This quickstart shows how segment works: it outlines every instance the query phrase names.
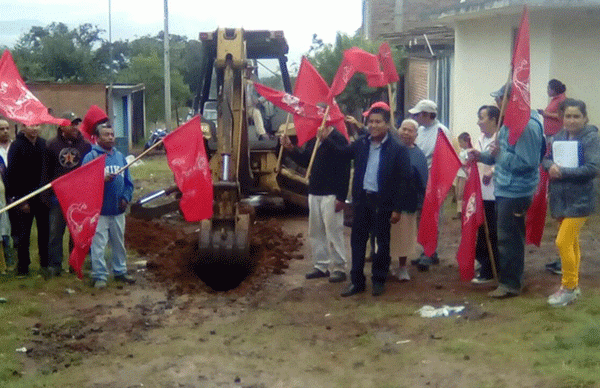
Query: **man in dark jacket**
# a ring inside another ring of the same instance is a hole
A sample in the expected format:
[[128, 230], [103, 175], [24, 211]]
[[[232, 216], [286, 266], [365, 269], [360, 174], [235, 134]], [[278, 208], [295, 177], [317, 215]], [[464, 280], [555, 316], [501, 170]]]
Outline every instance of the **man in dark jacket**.
[[[318, 146], [309, 179], [308, 191], [309, 213], [309, 237], [314, 265], [313, 270], [305, 275], [307, 279], [311, 279], [329, 277], [329, 281], [333, 283], [345, 281], [346, 277], [347, 254], [344, 241], [343, 228], [343, 206], [347, 196], [350, 167], [349, 160], [340, 153], [337, 149], [345, 147], [348, 143], [345, 137], [335, 129], [331, 129], [328, 143]], [[300, 164], [308, 166], [312, 154], [316, 143], [316, 138], [311, 139], [301, 150], [293, 146], [288, 137], [284, 136], [281, 143], [290, 153], [290, 157]], [[331, 265], [332, 272], [328, 271]]]
[[[406, 147], [398, 143], [389, 133], [391, 125], [389, 107], [383, 108], [379, 103], [377, 107], [372, 107], [368, 113], [369, 136], [363, 137], [341, 150], [354, 161], [354, 173], [352, 193], [354, 209], [351, 237], [352, 261], [351, 279], [352, 283], [341, 295], [345, 297], [364, 292], [366, 279], [364, 273], [365, 253], [370, 231], [374, 231], [376, 237], [378, 248], [372, 263], [372, 295], [377, 296], [383, 294], [390, 263], [390, 228], [392, 223], [398, 222], [402, 211], [416, 212], [417, 201], [414, 190], [408, 190], [411, 180], [411, 167], [409, 153]], [[319, 134], [323, 139], [323, 144], [332, 144], [327, 132]]]
[[[5, 178], [7, 202], [13, 202], [40, 188], [43, 164], [45, 163], [46, 143], [44, 139], [39, 137], [40, 125], [27, 126], [23, 125], [21, 130], [17, 135], [8, 152], [8, 163]], [[17, 276], [25, 276], [29, 275], [30, 255], [29, 251], [31, 228], [35, 216], [38, 234], [38, 245], [41, 271], [45, 274], [48, 269], [49, 209], [41, 200], [39, 195], [21, 204], [12, 210], [11, 221], [18, 260], [17, 269]]]
[[[47, 162], [43, 171], [42, 179], [44, 184], [48, 183], [61, 176], [81, 166], [83, 158], [91, 149], [91, 145], [83, 136], [77, 127], [82, 120], [71, 112], [66, 112], [61, 117], [69, 120], [71, 125], [58, 127], [57, 136], [48, 141], [47, 148]], [[58, 276], [62, 273], [63, 251], [63, 240], [66, 224], [60, 205], [56, 197], [52, 191], [48, 190], [42, 194], [42, 198], [50, 208], [49, 239], [49, 276]]]

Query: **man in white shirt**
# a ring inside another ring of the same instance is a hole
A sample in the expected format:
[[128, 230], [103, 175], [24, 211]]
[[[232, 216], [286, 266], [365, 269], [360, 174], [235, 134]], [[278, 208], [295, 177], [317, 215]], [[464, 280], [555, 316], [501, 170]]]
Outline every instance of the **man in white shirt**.
[[[428, 171], [431, 170], [432, 158], [436, 143], [439, 129], [447, 136], [452, 145], [452, 135], [449, 129], [441, 123], [437, 118], [437, 104], [433, 101], [425, 99], [418, 102], [413, 108], [408, 111], [419, 124], [416, 142], [415, 143], [425, 155], [427, 161]], [[417, 259], [412, 261], [412, 264], [416, 265], [420, 271], [427, 271], [432, 264], [439, 264], [439, 259], [436, 251], [430, 258], [423, 254]], [[439, 233], [439, 225], [441, 225], [441, 218], [442, 212], [440, 212], [440, 221], [438, 224], [438, 235]]]

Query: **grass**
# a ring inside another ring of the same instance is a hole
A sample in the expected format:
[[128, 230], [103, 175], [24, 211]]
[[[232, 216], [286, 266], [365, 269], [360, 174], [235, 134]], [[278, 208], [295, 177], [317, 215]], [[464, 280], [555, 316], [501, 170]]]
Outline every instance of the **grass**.
[[[401, 382], [403, 372], [408, 373], [434, 358], [466, 370], [486, 368], [492, 371], [487, 379], [474, 382], [476, 386], [494, 388], [514, 386], [502, 374], [514, 371], [552, 388], [600, 387], [600, 292], [590, 288], [577, 303], [566, 308], [552, 308], [540, 297], [516, 297], [508, 301], [491, 301], [483, 296], [470, 295], [470, 303], [477, 305], [489, 313], [486, 319], [471, 321], [456, 317], [432, 319], [422, 319], [414, 312], [421, 306], [403, 301], [354, 302], [340, 299], [320, 300], [309, 303], [283, 302], [276, 307], [258, 309], [230, 320], [200, 322], [198, 328], [179, 327], [164, 335], [169, 346], [159, 357], [148, 351], [144, 341], [111, 350], [110, 356], [133, 353], [142, 370], [154, 368], [164, 358], [170, 360], [184, 357], [210, 345], [212, 350], [201, 357], [221, 358], [240, 365], [267, 365], [272, 373], [281, 375], [279, 354], [292, 350], [296, 356], [293, 369], [306, 371], [306, 381], [334, 381], [335, 386], [356, 386], [393, 387], [410, 386]], [[31, 339], [31, 324], [40, 321], [50, 324], [76, 325], [77, 321], [53, 313], [51, 300], [64, 293], [66, 281], [60, 278], [50, 283], [34, 276], [17, 282], [10, 277], [1, 278], [0, 296], [8, 298], [8, 303], [0, 305], [0, 380], [5, 387], [60, 386], [79, 366], [74, 364], [68, 373], [19, 377], [22, 366], [22, 357], [16, 356], [15, 350]], [[144, 164], [130, 169], [135, 183], [143, 182], [143, 189], [136, 187], [135, 197], [172, 185], [174, 180], [163, 154], [144, 159]], [[383, 330], [396, 340], [411, 340], [399, 346], [399, 353], [382, 353], [383, 341], [378, 335]], [[595, 238], [600, 232], [600, 217], [592, 216], [586, 225], [583, 238]], [[328, 324], [349, 326], [349, 334], [331, 340], [324, 328]], [[109, 371], [118, 370], [118, 358], [105, 357], [98, 360], [98, 368]], [[32, 267], [34, 271], [39, 267], [36, 227], [31, 238]], [[219, 343], [208, 333], [214, 329], [220, 338], [228, 338], [228, 344]], [[233, 373], [235, 368], [224, 363], [223, 370]], [[446, 210], [446, 217], [453, 215], [451, 203]], [[322, 314], [323, 322], [318, 324], [314, 314]], [[198, 346], [190, 345], [190, 337]], [[85, 383], [82, 375], [76, 380]], [[332, 314], [325, 320], [325, 313]]]

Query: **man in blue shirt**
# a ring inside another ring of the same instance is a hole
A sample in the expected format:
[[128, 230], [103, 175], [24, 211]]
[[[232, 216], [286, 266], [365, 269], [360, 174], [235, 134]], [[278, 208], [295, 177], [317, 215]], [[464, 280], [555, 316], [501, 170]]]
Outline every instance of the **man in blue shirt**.
[[[411, 180], [411, 173], [409, 152], [405, 146], [399, 144], [389, 133], [391, 127], [389, 106], [382, 107], [381, 102], [369, 110], [367, 120], [370, 135], [361, 137], [349, 146], [343, 147], [342, 152], [354, 160], [354, 175], [352, 193], [354, 209], [351, 237], [352, 263], [351, 283], [341, 295], [345, 297], [364, 292], [366, 280], [364, 273], [366, 246], [370, 231], [374, 231], [378, 246], [372, 265], [372, 295], [378, 296], [384, 293], [390, 262], [390, 226], [399, 221], [401, 211], [415, 211], [417, 200], [413, 190], [408, 190]], [[323, 144], [333, 143], [328, 137], [329, 132], [319, 133], [323, 140]]]
[[[498, 241], [499, 285], [497, 289], [489, 293], [489, 297], [504, 298], [518, 295], [522, 292], [523, 284], [525, 235], [525, 217], [537, 187], [539, 178], [539, 166], [542, 153], [542, 148], [545, 143], [540, 115], [532, 110], [530, 120], [514, 146], [508, 142], [509, 130], [507, 126], [503, 125], [498, 133], [497, 144], [491, 146], [489, 152], [470, 151], [470, 156], [486, 164], [495, 164], [494, 177], [494, 192], [496, 199], [497, 229]], [[505, 92], [510, 97], [511, 89], [504, 86], [499, 90], [491, 94], [496, 100], [497, 104], [501, 105]]]
[[127, 274], [126, 253], [124, 242], [125, 222], [125, 211], [132, 197], [133, 186], [128, 169], [116, 175], [115, 173], [127, 164], [124, 155], [114, 147], [115, 142], [114, 131], [110, 126], [105, 123], [97, 125], [95, 132], [98, 144], [93, 146], [91, 151], [83, 158], [83, 165], [106, 153], [105, 180], [103, 203], [98, 223], [91, 247], [92, 277], [95, 288], [101, 289], [106, 287], [107, 283], [108, 271], [105, 258], [105, 248], [110, 240], [113, 254], [112, 267], [115, 280], [130, 284], [135, 283], [135, 279]]

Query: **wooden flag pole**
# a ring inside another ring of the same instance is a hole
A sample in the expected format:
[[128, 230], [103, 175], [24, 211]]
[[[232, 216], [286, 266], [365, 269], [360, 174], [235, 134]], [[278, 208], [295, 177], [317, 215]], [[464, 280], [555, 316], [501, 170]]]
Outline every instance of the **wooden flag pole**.
[[[275, 170], [276, 174], [280, 171], [281, 167], [281, 163], [283, 151], [284, 148], [282, 144], [280, 144], [280, 146], [278, 158]], [[286, 121], [284, 129], [283, 136], [287, 136], [287, 132], [289, 123], [290, 121], [290, 113], [288, 113], [286, 119]], [[280, 142], [281, 143], [281, 139]]]
[[512, 82], [512, 68], [509, 72], [509, 74], [508, 79], [505, 85], [505, 90], [504, 94], [500, 108], [500, 116], [497, 125], [497, 131], [501, 128], [505, 113], [507, 108], [508, 92], [509, 87], [511, 87]]
[[156, 143], [144, 151], [129, 163], [114, 173], [114, 175], [118, 175], [133, 164], [151, 151], [158, 146], [163, 143], [164, 138], [162, 139], [161, 139]]
[[314, 161], [317, 149], [319, 147], [320, 143], [320, 138], [318, 135], [318, 133], [324, 130], [325, 128], [330, 108], [329, 104], [325, 111], [325, 112], [321, 125], [318, 130], [316, 142], [315, 143], [309, 164], [305, 175], [305, 179], [309, 180], [309, 178]]
[[392, 84], [387, 84], [388, 93], [388, 97], [390, 109], [390, 115], [392, 126], [392, 127], [397, 129], [394, 114], [394, 105], [395, 107], [393, 96]]
[[0, 214], [13, 208], [22, 203], [46, 190], [50, 189], [52, 187], [52, 183], [49, 183], [44, 186], [25, 196], [8, 205], [1, 209], [0, 210]]
[[487, 218], [485, 212], [485, 205], [484, 207], [484, 224], [483, 222], [486, 240], [486, 244], [488, 249], [489, 258], [491, 266], [494, 279], [498, 281], [498, 275], [496, 265], [496, 259], [494, 255], [490, 237], [489, 230], [487, 222]]

